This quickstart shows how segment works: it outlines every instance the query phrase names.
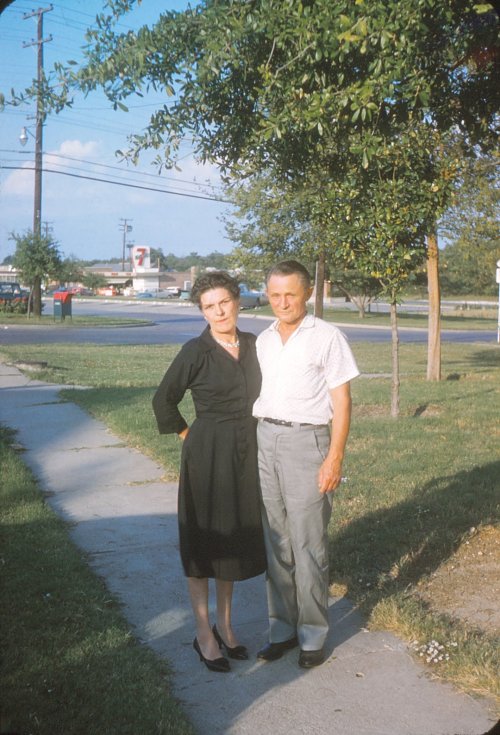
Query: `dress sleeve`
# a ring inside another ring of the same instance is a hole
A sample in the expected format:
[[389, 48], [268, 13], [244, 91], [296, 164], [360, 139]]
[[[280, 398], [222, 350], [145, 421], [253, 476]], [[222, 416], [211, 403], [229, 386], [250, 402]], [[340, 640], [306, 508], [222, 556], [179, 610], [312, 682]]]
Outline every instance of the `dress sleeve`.
[[153, 409], [160, 434], [180, 433], [188, 426], [186, 421], [178, 409], [178, 405], [182, 400], [190, 384], [194, 367], [194, 353], [185, 345], [174, 359], [164, 376], [153, 398]]

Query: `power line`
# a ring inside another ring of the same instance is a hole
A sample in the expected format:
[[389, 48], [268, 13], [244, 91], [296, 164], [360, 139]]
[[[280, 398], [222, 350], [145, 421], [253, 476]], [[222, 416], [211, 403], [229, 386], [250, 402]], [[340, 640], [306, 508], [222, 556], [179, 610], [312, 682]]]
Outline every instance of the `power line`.
[[[49, 173], [87, 180], [130, 188], [139, 189], [161, 193], [209, 201], [214, 201], [222, 203], [231, 203], [230, 201], [219, 197], [214, 197], [191, 194], [159, 188], [142, 185], [104, 179], [103, 178], [87, 176], [44, 168], [44, 173]], [[1, 166], [0, 168], [8, 170], [34, 171], [35, 167], [21, 166]]]
[[[134, 178], [144, 177], [154, 179], [158, 182], [159, 176], [156, 174], [139, 170], [123, 169], [122, 167], [109, 164], [100, 163], [63, 154], [53, 153], [44, 151], [44, 155], [48, 158], [54, 158], [77, 162], [87, 165], [119, 172], [122, 176]], [[208, 187], [214, 191], [219, 187], [208, 182], [201, 184], [196, 181], [164, 176], [161, 179], [162, 182], [167, 180], [177, 184], [185, 184], [192, 187]], [[0, 153], [29, 155], [31, 151], [17, 151], [6, 149], [0, 149]], [[9, 164], [21, 162], [23, 158], [9, 158]], [[116, 177], [118, 176], [110, 172], [110, 176]], [[74, 167], [66, 166], [66, 168], [76, 168]]]

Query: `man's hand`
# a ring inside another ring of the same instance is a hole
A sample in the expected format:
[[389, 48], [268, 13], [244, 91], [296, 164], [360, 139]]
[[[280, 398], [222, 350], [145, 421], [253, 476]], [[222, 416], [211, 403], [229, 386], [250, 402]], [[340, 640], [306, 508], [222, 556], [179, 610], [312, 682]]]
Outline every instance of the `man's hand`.
[[342, 480], [342, 460], [332, 460], [327, 457], [321, 466], [318, 475], [318, 488], [320, 493], [323, 494], [333, 491], [338, 487]]

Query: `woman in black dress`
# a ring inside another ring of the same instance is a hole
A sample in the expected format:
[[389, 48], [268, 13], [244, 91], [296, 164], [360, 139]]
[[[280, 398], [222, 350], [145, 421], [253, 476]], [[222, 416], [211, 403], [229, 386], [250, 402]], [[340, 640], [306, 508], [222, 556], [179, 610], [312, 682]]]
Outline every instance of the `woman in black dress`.
[[[233, 582], [256, 576], [265, 570], [266, 564], [261, 524], [255, 423], [251, 408], [259, 393], [261, 378], [255, 350], [255, 335], [238, 331], [236, 326], [239, 309], [239, 287], [237, 281], [224, 272], [211, 272], [198, 277], [192, 289], [191, 300], [198, 305], [209, 325], [201, 335], [185, 344], [168, 369], [153, 399], [153, 406], [160, 433], [177, 433], [183, 440], [179, 487], [178, 512], [181, 559], [187, 579], [197, 634], [192, 645], [208, 668], [215, 671], [229, 671], [229, 661], [219, 653], [222, 647], [230, 658], [247, 659], [247, 649], [238, 643], [232, 628], [231, 613]], [[189, 428], [177, 406], [189, 388], [196, 410], [196, 419]], [[217, 608], [216, 625], [210, 626], [208, 606], [208, 578], [215, 578]]]

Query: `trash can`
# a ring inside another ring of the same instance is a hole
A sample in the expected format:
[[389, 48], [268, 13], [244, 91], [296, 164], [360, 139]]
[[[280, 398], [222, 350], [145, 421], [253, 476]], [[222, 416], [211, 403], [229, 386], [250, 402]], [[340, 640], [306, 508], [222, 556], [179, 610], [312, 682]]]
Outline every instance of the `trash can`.
[[58, 318], [63, 321], [67, 316], [72, 318], [72, 294], [68, 292], [55, 292], [53, 297], [54, 311], [54, 320]]

